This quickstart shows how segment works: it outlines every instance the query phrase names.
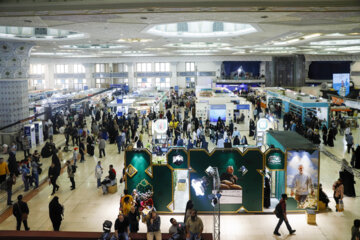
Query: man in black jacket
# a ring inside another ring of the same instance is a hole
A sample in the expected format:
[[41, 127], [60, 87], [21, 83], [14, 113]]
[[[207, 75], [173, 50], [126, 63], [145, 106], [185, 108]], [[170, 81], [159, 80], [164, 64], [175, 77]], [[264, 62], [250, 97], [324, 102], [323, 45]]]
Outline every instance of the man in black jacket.
[[53, 186], [53, 190], [51, 195], [54, 195], [55, 193], [59, 188], [59, 187], [56, 183], [56, 181], [58, 177], [58, 172], [56, 168], [54, 163], [52, 163], [50, 167], [48, 172], [48, 176], [50, 180], [50, 182]]
[[23, 196], [21, 195], [17, 196], [18, 202], [13, 205], [13, 214], [16, 218], [17, 224], [16, 228], [19, 232], [20, 231], [21, 225], [21, 221], [23, 222], [25, 230], [28, 231], [31, 229], [28, 227], [27, 220], [29, 212], [29, 209], [27, 203], [22, 201]]

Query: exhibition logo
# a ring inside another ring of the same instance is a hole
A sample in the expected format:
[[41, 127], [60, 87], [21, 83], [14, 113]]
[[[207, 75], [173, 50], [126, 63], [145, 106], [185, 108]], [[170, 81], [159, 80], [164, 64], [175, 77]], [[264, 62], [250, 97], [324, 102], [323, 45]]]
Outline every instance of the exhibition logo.
[[273, 155], [271, 156], [270, 156], [268, 160], [269, 164], [278, 165], [282, 164], [281, 163], [281, 159], [280, 156]]

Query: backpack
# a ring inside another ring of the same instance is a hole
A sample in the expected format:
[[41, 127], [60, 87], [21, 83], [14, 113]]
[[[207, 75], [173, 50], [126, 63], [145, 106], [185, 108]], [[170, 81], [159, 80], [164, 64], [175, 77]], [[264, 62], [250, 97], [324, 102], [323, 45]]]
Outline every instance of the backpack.
[[275, 208], [274, 213], [278, 219], [279, 218], [282, 216], [282, 209], [280, 203], [278, 203]]
[[76, 172], [76, 168], [78, 168], [74, 165], [70, 166], [72, 167], [72, 172], [75, 173]]

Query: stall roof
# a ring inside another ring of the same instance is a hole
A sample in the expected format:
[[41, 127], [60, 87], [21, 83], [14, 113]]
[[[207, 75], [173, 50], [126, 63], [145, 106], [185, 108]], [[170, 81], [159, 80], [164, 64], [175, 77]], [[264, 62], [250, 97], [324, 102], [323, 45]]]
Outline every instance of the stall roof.
[[299, 134], [293, 131], [268, 131], [267, 133], [271, 135], [278, 143], [282, 145], [284, 149], [313, 149], [317, 147], [317, 146]]

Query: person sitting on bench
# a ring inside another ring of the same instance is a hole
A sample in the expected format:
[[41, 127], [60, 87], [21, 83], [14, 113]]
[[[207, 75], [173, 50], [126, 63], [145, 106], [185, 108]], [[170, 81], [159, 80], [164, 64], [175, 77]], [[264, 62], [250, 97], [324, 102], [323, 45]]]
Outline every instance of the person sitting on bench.
[[116, 184], [116, 172], [112, 165], [110, 165], [109, 168], [109, 175], [105, 177], [105, 179], [101, 182], [103, 191], [104, 196], [108, 191], [108, 186], [112, 186]]

